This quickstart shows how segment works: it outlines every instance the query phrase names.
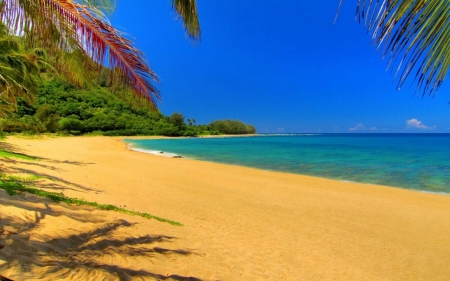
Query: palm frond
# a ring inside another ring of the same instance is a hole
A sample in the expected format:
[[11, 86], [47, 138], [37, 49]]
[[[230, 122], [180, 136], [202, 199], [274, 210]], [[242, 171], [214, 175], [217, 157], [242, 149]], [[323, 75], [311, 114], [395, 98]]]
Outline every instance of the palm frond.
[[356, 18], [359, 22], [363, 21], [366, 28], [373, 36], [374, 43], [380, 48], [384, 48], [383, 55], [389, 57], [389, 66], [397, 65], [396, 73], [399, 77], [398, 87], [403, 86], [409, 76], [413, 76], [416, 84], [416, 91], [422, 90], [424, 95], [432, 95], [433, 91], [437, 91], [445, 79], [450, 65], [450, 0], [358, 0]]
[[[150, 81], [158, 82], [158, 77], [147, 64], [142, 53], [133, 46], [132, 42], [124, 37], [120, 32], [113, 28], [101, 11], [88, 3], [84, 4], [69, 0], [3, 0], [2, 4], [1, 17], [8, 27], [16, 32], [22, 32], [32, 45], [38, 43], [49, 50], [64, 50], [70, 52], [78, 50], [82, 50], [93, 60], [100, 65], [105, 65], [114, 71], [116, 76], [124, 85], [128, 85], [134, 89], [135, 93], [148, 99], [156, 107], [160, 97], [159, 92]], [[94, 1], [98, 4], [103, 1]]]
[[200, 24], [198, 18], [198, 14], [197, 9], [196, 0], [172, 0], [172, 6], [180, 18], [182, 19], [184, 27], [187, 33], [191, 39], [199, 41], [201, 35]]
[[103, 11], [108, 12], [113, 12], [115, 9], [117, 4], [117, 0], [81, 0], [78, 2], [82, 3], [80, 4], [89, 5], [97, 8]]
[[46, 69], [55, 70], [50, 72], [60, 77], [64, 80], [66, 80], [70, 83], [80, 87], [84, 86], [95, 80], [94, 75], [100, 71], [96, 69], [100, 66], [92, 61], [86, 53], [81, 50], [76, 50], [69, 52], [64, 50], [60, 50], [60, 52], [54, 52], [49, 60]]
[[37, 79], [39, 71], [39, 66], [40, 58], [35, 52], [25, 52], [17, 37], [9, 36], [0, 37], [0, 103], [2, 108], [2, 112], [12, 112], [16, 107], [17, 97], [21, 97], [26, 101], [30, 103], [34, 101], [34, 93], [36, 93], [38, 88]]

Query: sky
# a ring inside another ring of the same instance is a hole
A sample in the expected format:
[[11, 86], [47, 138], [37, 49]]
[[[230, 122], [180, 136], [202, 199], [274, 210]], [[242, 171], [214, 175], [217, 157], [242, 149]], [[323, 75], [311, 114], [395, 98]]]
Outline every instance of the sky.
[[415, 86], [410, 82], [398, 90], [395, 75], [387, 66], [388, 61], [376, 49], [363, 26], [355, 22], [356, 0], [344, 1], [337, 22], [333, 24], [339, 0], [316, 1], [294, 0], [197, 0], [201, 31], [201, 42], [194, 42], [187, 37], [181, 22], [171, 8], [170, 0], [118, 0], [117, 10], [109, 17], [112, 24], [135, 42], [135, 46], [144, 53], [149, 64], [161, 79], [161, 83], [156, 85], [163, 97], [159, 109], [167, 116], [177, 111], [187, 118], [195, 118], [197, 124], [205, 124], [218, 119], [237, 119], [255, 126], [258, 133], [412, 133], [420, 132], [433, 133], [450, 133], [450, 83], [445, 81], [435, 97], [424, 97], [415, 91]]

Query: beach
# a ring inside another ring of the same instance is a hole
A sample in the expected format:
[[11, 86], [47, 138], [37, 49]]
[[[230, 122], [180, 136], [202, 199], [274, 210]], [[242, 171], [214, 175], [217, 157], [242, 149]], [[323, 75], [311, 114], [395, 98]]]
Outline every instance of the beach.
[[0, 225], [2, 230], [0, 256], [0, 274], [14, 280], [315, 280], [448, 280], [450, 273], [450, 196], [426, 193], [384, 186], [354, 183], [185, 159], [163, 157], [129, 150], [121, 138], [95, 137], [22, 138], [8, 137], [3, 143], [4, 147], [16, 152], [43, 158], [39, 162], [16, 159], [2, 159], [2, 172], [17, 174], [37, 174], [54, 180], [43, 179], [35, 183], [37, 188], [104, 204], [110, 204], [180, 222], [184, 226], [176, 226], [155, 220], [82, 206], [70, 206], [27, 194], [9, 196], [4, 190], [0, 190]]

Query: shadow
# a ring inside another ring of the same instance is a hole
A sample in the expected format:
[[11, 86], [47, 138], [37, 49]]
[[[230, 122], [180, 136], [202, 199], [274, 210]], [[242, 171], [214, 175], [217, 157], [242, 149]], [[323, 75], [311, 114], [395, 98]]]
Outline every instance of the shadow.
[[[53, 176], [43, 173], [39, 173], [33, 170], [26, 169], [15, 167], [9, 167], [1, 170], [13, 174], [24, 174], [35, 175], [42, 178], [41, 180], [47, 180], [52, 182], [50, 183], [34, 182], [34, 185], [39, 188], [46, 188], [60, 191], [63, 190], [69, 190], [87, 192], [94, 192], [99, 193], [104, 192], [100, 190], [92, 188], [65, 180], [62, 178]], [[62, 183], [62, 185], [57, 183]]]
[[[149, 272], [145, 270], [140, 270], [124, 269], [118, 266], [110, 265], [101, 265], [94, 263], [88, 263], [85, 265], [92, 268], [96, 268], [101, 266], [103, 270], [110, 272], [114, 272], [116, 276], [119, 280], [131, 280], [135, 278], [144, 277], [151, 278], [155, 280], [165, 280], [186, 281], [202, 281], [202, 279], [190, 276], [183, 276], [174, 274], [168, 275], [157, 274]], [[63, 275], [59, 277], [64, 277]]]
[[[174, 239], [174, 237], [158, 235], [154, 236], [146, 235], [148, 236], [133, 237], [127, 238], [123, 240], [110, 240], [106, 241], [102, 240], [86, 246], [79, 248], [79, 250], [104, 250], [110, 246], [117, 247], [121, 246], [124, 242], [126, 244], [137, 245], [146, 244], [150, 244], [158, 242], [163, 242], [171, 240], [169, 239]], [[154, 251], [157, 252], [156, 248], [154, 248]], [[186, 254], [190, 254], [187, 251]]]
[[9, 157], [2, 157], [3, 161], [7, 162], [16, 163], [20, 163], [30, 165], [34, 165], [46, 167], [53, 167], [44, 165], [41, 161], [44, 161], [49, 163], [62, 164], [66, 164], [83, 166], [95, 164], [97, 163], [89, 162], [84, 162], [65, 160], [58, 160], [47, 158], [46, 158], [19, 153], [9, 150], [7, 151], [10, 152], [14, 152], [14, 153], [19, 155], [33, 157], [37, 159], [35, 160], [24, 160], [19, 158]]
[[12, 281], [14, 280], [5, 277], [1, 275], [0, 276], [0, 281]]
[[97, 163], [89, 162], [81, 162], [77, 161], [63, 160], [59, 160], [47, 158], [39, 158], [41, 159], [51, 163], [65, 164], [76, 165], [83, 166], [95, 164]]
[[[69, 217], [80, 222], [86, 222], [101, 223], [105, 221], [101, 218], [88, 216], [80, 214], [79, 210], [89, 211], [96, 210], [94, 207], [82, 206], [65, 205], [63, 209], [56, 212], [51, 206], [61, 206], [62, 204], [55, 203], [49, 199], [39, 197], [25, 193], [19, 194], [20, 195], [9, 196], [4, 190], [0, 190], [0, 206], [11, 206], [33, 213], [34, 220], [28, 220], [26, 224], [21, 226], [22, 229], [30, 230], [39, 224], [42, 219], [44, 219], [48, 215], [56, 217], [63, 216]], [[3, 221], [2, 226], [7, 219], [3, 214], [0, 218]], [[8, 224], [12, 225], [13, 223]]]
[[24, 156], [34, 157], [38, 159], [42, 159], [40, 157], [24, 154], [24, 150], [19, 148], [19, 146], [17, 145], [15, 145], [1, 141], [0, 142], [0, 150], [2, 150], [18, 154]]
[[[42, 157], [26, 154], [23, 149], [22, 149], [18, 147], [20, 146], [4, 142], [0, 142], [0, 150], [2, 150], [13, 153], [23, 156], [36, 158], [36, 160], [30, 160], [26, 162], [22, 161], [22, 163], [30, 164], [32, 163], [36, 164], [36, 162], [43, 161], [45, 161], [51, 163], [63, 164], [78, 165], [84, 166], [85, 165], [95, 164], [96, 163], [65, 160], [59, 160], [43, 157]], [[8, 159], [15, 162], [19, 161], [20, 158], [8, 157], [2, 157], [2, 159]]]
[[[64, 279], [87, 280], [93, 276], [97, 279], [108, 279], [130, 280], [136, 278], [141, 278], [159, 280], [183, 280], [202, 281], [198, 277], [178, 275], [175, 271], [166, 275], [137, 267], [138, 259], [147, 264], [153, 264], [164, 259], [168, 264], [179, 258], [199, 254], [187, 249], [178, 249], [170, 246], [177, 238], [173, 236], [161, 234], [133, 235], [137, 223], [131, 223], [124, 219], [107, 219], [106, 212], [83, 206], [72, 206], [54, 203], [49, 200], [30, 195], [22, 196], [18, 195], [10, 196], [0, 189], [0, 247], [0, 261], [0, 273], [6, 277], [13, 279], [18, 276], [9, 276], [4, 273], [13, 268], [16, 273], [20, 274], [20, 279], [48, 279], [55, 280]], [[7, 208], [18, 208], [20, 212], [6, 212]], [[64, 221], [65, 225], [55, 226], [55, 221]], [[81, 223], [71, 223], [72, 219]], [[42, 231], [46, 227], [52, 231]], [[53, 225], [48, 224], [53, 221]]]
[[8, 158], [3, 158], [2, 161], [6, 163], [19, 164], [42, 167], [50, 170], [57, 171], [63, 171], [63, 170], [54, 166], [46, 165], [41, 162], [37, 161], [21, 161], [16, 159]]
[[[85, 192], [93, 192], [100, 193], [102, 191], [65, 180], [59, 177], [49, 175], [45, 173], [34, 171], [31, 166], [29, 169], [25, 168], [21, 168], [11, 165], [6, 166], [0, 163], [0, 172], [4, 172], [13, 174], [20, 173], [34, 175], [41, 177], [54, 182], [50, 183], [44, 183], [36, 184], [43, 188], [55, 190], [69, 190]], [[54, 171], [60, 172], [64, 170], [53, 165], [49, 165], [48, 163], [63, 163], [73, 165], [81, 165], [96, 164], [94, 163], [72, 161], [62, 161], [46, 158], [36, 157], [44, 161], [37, 161], [12, 158], [0, 157], [3, 162], [10, 164], [25, 165], [39, 167]], [[26, 156], [31, 156], [19, 152], [21, 151], [16, 146], [5, 142], [0, 142], [0, 149], [11, 152]]]

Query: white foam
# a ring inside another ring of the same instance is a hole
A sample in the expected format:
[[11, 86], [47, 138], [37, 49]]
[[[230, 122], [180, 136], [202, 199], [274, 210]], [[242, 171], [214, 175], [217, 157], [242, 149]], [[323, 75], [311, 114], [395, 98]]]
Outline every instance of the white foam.
[[[350, 180], [340, 180], [338, 181], [349, 183], [359, 183], [359, 182], [354, 181]], [[362, 184], [371, 184], [369, 183], [361, 183]]]
[[450, 193], [442, 192], [435, 192], [429, 191], [417, 190], [415, 190], [423, 193], [432, 194], [443, 195], [450, 196]]
[[173, 153], [156, 150], [149, 150], [138, 148], [134, 148], [129, 144], [128, 143], [127, 148], [133, 151], [145, 153], [155, 155], [172, 158], [176, 157], [180, 157], [180, 155]]

